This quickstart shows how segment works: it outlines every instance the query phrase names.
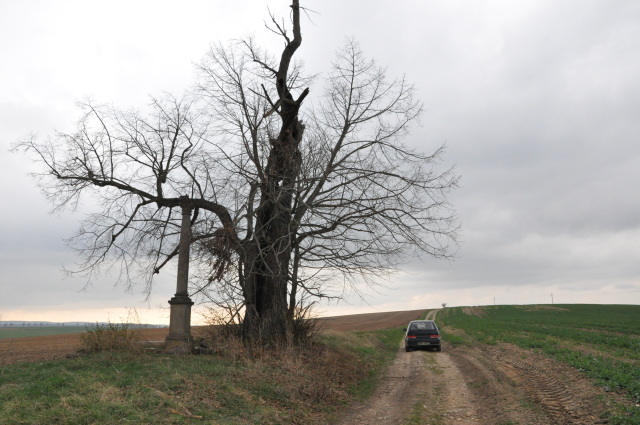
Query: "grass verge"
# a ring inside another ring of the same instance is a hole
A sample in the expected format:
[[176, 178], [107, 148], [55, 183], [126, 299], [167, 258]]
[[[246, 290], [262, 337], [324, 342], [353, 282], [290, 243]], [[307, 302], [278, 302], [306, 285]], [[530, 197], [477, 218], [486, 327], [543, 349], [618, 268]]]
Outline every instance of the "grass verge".
[[111, 351], [98, 351], [70, 359], [40, 363], [21, 363], [0, 367], [0, 424], [114, 424], [137, 423], [172, 424], [201, 423], [232, 424], [286, 424], [331, 423], [352, 401], [363, 399], [370, 395], [383, 371], [395, 354], [402, 334], [396, 329], [372, 332], [344, 333], [321, 336], [318, 343], [304, 348], [285, 349], [277, 353], [264, 353], [254, 359], [212, 355], [175, 357], [157, 354]]

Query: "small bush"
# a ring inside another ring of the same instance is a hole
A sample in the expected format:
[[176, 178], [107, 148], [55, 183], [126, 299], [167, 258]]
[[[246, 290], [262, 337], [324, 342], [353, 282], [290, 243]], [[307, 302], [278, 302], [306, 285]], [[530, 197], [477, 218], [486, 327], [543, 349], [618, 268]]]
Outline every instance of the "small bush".
[[86, 333], [81, 335], [81, 352], [89, 353], [123, 351], [138, 351], [142, 348], [139, 343], [139, 335], [129, 328], [129, 324], [115, 324], [110, 322], [106, 324], [96, 323], [95, 327], [91, 329], [87, 329]]
[[250, 345], [243, 337], [243, 330], [240, 315], [236, 314], [229, 314], [228, 311], [216, 308], [210, 308], [202, 315], [208, 326], [199, 328], [194, 335], [198, 344], [196, 350], [202, 353], [216, 354], [226, 358], [236, 359], [243, 357], [253, 358], [254, 356], [261, 357], [270, 351], [277, 352], [285, 351], [293, 347], [313, 347], [321, 330], [320, 322], [311, 314], [311, 305], [304, 308], [297, 308], [290, 324], [290, 332], [286, 340], [274, 342], [264, 343], [259, 339]]
[[292, 337], [294, 345], [306, 345], [313, 344], [317, 339], [317, 337], [321, 330], [320, 323], [315, 317], [310, 317], [302, 315], [293, 318], [292, 325]]
[[235, 322], [231, 319], [222, 311], [211, 308], [203, 315], [207, 325], [198, 329], [194, 335], [195, 338], [198, 342], [197, 350], [202, 353], [216, 354], [222, 357], [235, 361], [245, 356], [245, 351], [241, 336], [241, 325]]

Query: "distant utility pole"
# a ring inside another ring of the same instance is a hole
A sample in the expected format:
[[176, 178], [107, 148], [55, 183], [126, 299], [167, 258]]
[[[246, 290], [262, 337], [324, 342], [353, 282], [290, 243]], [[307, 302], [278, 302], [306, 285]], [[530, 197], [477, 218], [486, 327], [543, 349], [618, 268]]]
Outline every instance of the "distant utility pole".
[[551, 293], [551, 304], [553, 305], [554, 304], [553, 293]]
[[495, 307], [496, 304], [495, 297], [493, 297], [494, 305]]

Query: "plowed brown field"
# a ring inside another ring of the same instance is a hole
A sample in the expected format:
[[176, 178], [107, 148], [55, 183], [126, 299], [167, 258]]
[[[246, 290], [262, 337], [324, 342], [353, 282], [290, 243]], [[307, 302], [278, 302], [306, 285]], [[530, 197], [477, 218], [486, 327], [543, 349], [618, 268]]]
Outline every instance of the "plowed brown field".
[[[0, 340], [0, 364], [7, 364], [19, 362], [36, 362], [63, 358], [74, 355], [81, 346], [81, 334], [64, 334], [50, 336], [17, 338]], [[412, 311], [388, 312], [379, 313], [347, 315], [319, 319], [323, 330], [345, 331], [370, 330], [383, 329], [402, 326], [410, 321], [418, 318], [426, 312], [426, 310], [416, 310]], [[143, 339], [149, 341], [164, 341], [168, 332], [168, 328], [137, 329]]]

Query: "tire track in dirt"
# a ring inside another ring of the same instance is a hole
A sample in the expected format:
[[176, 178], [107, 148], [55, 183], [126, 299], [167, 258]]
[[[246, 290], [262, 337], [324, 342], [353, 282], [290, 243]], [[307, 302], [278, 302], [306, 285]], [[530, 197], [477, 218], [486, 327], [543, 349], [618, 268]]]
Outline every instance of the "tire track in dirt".
[[[365, 403], [354, 408], [351, 414], [343, 419], [339, 424], [400, 424], [409, 422], [430, 425], [482, 425], [505, 424], [550, 425], [581, 425], [607, 423], [601, 419], [605, 408], [599, 398], [603, 393], [576, 370], [533, 352], [508, 344], [492, 347], [484, 345], [467, 345], [453, 346], [444, 339], [442, 352], [420, 351], [404, 352], [402, 343], [395, 360], [374, 395]], [[437, 309], [427, 313], [427, 319], [433, 320], [437, 319]]]
[[495, 423], [507, 421], [537, 425], [572, 425], [605, 424], [607, 420], [602, 420], [604, 410], [600, 398], [604, 392], [597, 388], [576, 370], [567, 365], [558, 363], [542, 355], [506, 343], [495, 347], [450, 347], [446, 345], [451, 359], [463, 373], [467, 383], [477, 390], [474, 395], [485, 423]]
[[[413, 419], [420, 417], [420, 423], [435, 424], [485, 425], [490, 422], [484, 422], [479, 418], [476, 403], [468, 403], [473, 396], [460, 370], [445, 352], [420, 351], [404, 352], [404, 341], [401, 341], [396, 357], [373, 396], [366, 402], [353, 408], [351, 413], [340, 421], [339, 425], [368, 425], [373, 424], [392, 425], [405, 423], [411, 415]], [[429, 311], [425, 317], [429, 320], [435, 319], [436, 311]]]
[[592, 424], [603, 424], [608, 422], [601, 419], [603, 412], [597, 407], [603, 403], [597, 401], [597, 397], [603, 394], [603, 391], [595, 387], [586, 379], [580, 376], [576, 370], [567, 366], [556, 363], [549, 359], [514, 346], [504, 344], [501, 350], [493, 350], [496, 361], [505, 365], [505, 373], [518, 382], [531, 400], [545, 411], [550, 419], [549, 423], [562, 425], [567, 424], [583, 425]]
[[[548, 424], [546, 418], [536, 413], [523, 408], [520, 400], [522, 396], [501, 373], [499, 365], [492, 359], [487, 357], [483, 351], [473, 347], [455, 348], [443, 340], [443, 351], [434, 357], [435, 362], [442, 371], [442, 375], [439, 379], [446, 395], [442, 399], [441, 420], [430, 423], [448, 425], [454, 424], [475, 425], [482, 425], [503, 423], [538, 424]], [[438, 311], [434, 309], [428, 317], [432, 320], [436, 320]]]
[[[476, 347], [469, 347], [455, 348], [446, 344], [446, 356], [455, 367], [463, 380], [471, 390], [471, 394], [466, 398], [465, 402], [475, 406], [480, 424], [513, 423], [533, 425], [546, 425], [554, 423], [544, 411], [528, 401], [529, 397], [524, 388], [521, 381], [512, 379], [503, 372], [503, 365], [492, 355]], [[455, 376], [447, 376], [446, 379], [455, 379]], [[461, 423], [453, 421], [444, 423]]]
[[414, 356], [404, 352], [404, 341], [398, 348], [395, 360], [386, 373], [372, 397], [366, 402], [352, 408], [351, 412], [338, 423], [342, 425], [369, 425], [373, 424], [386, 425], [393, 425], [401, 423], [407, 412], [411, 410], [413, 405], [420, 394], [426, 391], [431, 385], [425, 364], [425, 359], [421, 356]]
[[542, 355], [508, 344], [502, 344], [496, 347], [480, 346], [470, 346], [452, 347], [445, 343], [446, 353], [462, 374], [468, 385], [474, 389], [472, 397], [484, 424], [506, 422], [523, 423], [534, 425], [579, 425], [608, 423], [602, 420], [604, 409], [600, 398], [604, 392], [597, 388], [576, 370], [566, 365], [558, 363]]
[[443, 424], [483, 425], [486, 424], [479, 415], [478, 403], [474, 401], [474, 395], [470, 387], [466, 381], [461, 370], [448, 353], [438, 353], [434, 358], [435, 362], [442, 373], [438, 380], [444, 388], [441, 401], [442, 405], [440, 409]]

